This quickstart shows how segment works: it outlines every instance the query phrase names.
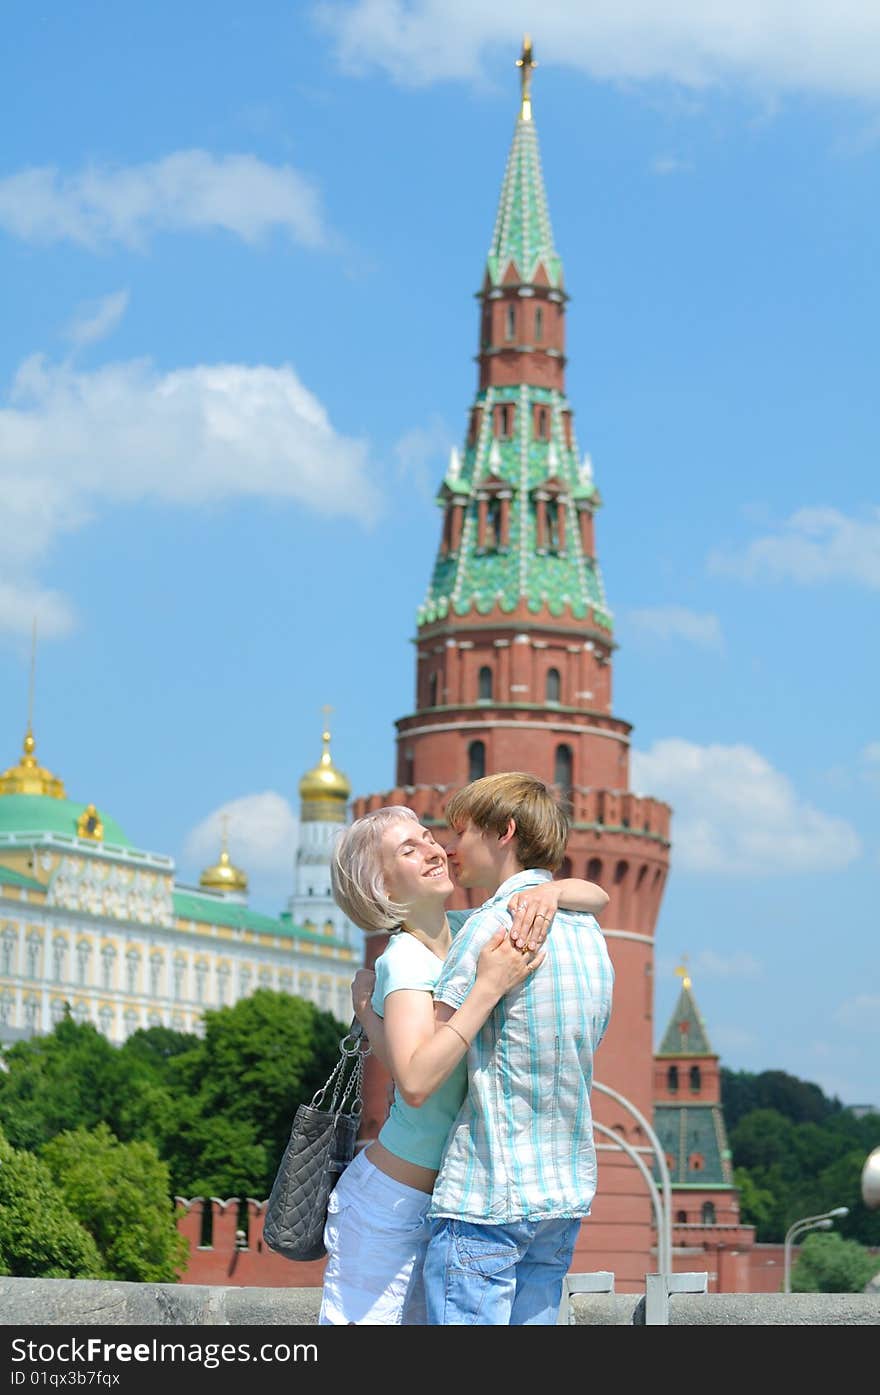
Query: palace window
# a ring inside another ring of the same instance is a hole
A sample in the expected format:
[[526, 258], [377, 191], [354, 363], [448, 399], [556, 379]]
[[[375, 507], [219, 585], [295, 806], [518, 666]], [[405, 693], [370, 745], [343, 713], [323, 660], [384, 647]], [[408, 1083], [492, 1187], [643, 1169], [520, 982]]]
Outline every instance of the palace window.
[[708, 1201], [703, 1204], [701, 1212], [702, 1222], [705, 1225], [716, 1225], [716, 1210], [713, 1202]]
[[57, 983], [62, 982], [64, 974], [64, 963], [67, 946], [65, 939], [60, 936], [54, 938], [52, 947], [53, 953], [53, 981]]
[[157, 952], [153, 952], [150, 957], [150, 996], [154, 998], [159, 997], [161, 992], [161, 980], [164, 963], [162, 955]]
[[42, 940], [38, 932], [33, 932], [28, 936], [26, 948], [27, 970], [27, 976], [31, 978], [37, 978], [39, 975], [39, 959]]
[[196, 985], [196, 999], [199, 1004], [205, 1002], [205, 992], [208, 969], [207, 963], [203, 960], [199, 960], [195, 965]]
[[175, 1001], [180, 1001], [184, 995], [184, 979], [186, 963], [183, 956], [176, 956], [173, 965], [173, 994]]
[[12, 965], [17, 936], [15, 931], [7, 925], [2, 934], [2, 942], [0, 942], [0, 965], [4, 976], [9, 976], [12, 972]]
[[91, 947], [87, 941], [79, 941], [76, 948], [77, 964], [77, 983], [81, 986], [85, 986], [88, 981], [88, 976], [89, 964], [91, 953]]
[[101, 951], [101, 958], [102, 986], [105, 991], [110, 991], [114, 984], [114, 970], [117, 952], [113, 945], [105, 945]]
[[141, 956], [137, 949], [132, 949], [126, 952], [126, 990], [128, 994], [136, 994], [138, 987], [138, 981], [140, 961]]

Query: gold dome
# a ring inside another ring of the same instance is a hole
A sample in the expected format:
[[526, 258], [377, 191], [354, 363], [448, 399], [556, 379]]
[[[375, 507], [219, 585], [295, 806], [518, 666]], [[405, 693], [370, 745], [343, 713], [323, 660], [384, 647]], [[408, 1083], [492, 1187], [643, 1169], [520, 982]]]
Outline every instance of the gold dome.
[[57, 799], [66, 799], [65, 787], [62, 780], [40, 766], [34, 754], [35, 741], [29, 724], [23, 744], [23, 754], [17, 765], [10, 768], [0, 775], [0, 795], [26, 794], [31, 795], [43, 795]]
[[200, 877], [200, 886], [211, 889], [245, 892], [248, 886], [248, 879], [246, 873], [232, 864], [229, 857], [225, 830], [224, 830], [221, 853], [218, 863], [203, 870]]
[[299, 785], [299, 795], [304, 802], [331, 801], [335, 804], [348, 802], [351, 792], [351, 786], [345, 775], [333, 765], [329, 751], [330, 732], [326, 729], [322, 734], [324, 749], [318, 765], [303, 776]]

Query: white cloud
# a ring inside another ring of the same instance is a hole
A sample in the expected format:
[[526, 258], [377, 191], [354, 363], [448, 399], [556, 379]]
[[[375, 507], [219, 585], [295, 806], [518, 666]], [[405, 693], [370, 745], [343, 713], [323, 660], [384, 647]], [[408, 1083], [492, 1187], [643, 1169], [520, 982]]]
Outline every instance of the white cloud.
[[201, 868], [216, 863], [220, 855], [225, 822], [228, 838], [228, 850], [231, 862], [248, 874], [249, 878], [262, 876], [293, 888], [294, 860], [297, 842], [298, 822], [287, 799], [272, 790], [260, 793], [245, 795], [224, 803], [204, 818], [186, 837], [184, 851], [186, 859]]
[[[103, 502], [134, 503], [151, 498], [186, 507], [227, 502], [245, 496], [283, 500], [327, 516], [352, 516], [369, 524], [379, 515], [380, 496], [370, 477], [367, 444], [337, 433], [320, 401], [303, 384], [291, 366], [201, 365], [160, 375], [146, 360], [112, 363], [91, 372], [79, 372], [69, 363], [55, 365], [39, 354], [22, 363], [0, 414], [0, 480], [4, 509], [4, 548], [0, 563], [0, 631], [18, 633], [29, 627], [34, 613], [42, 617], [46, 637], [67, 632], [73, 624], [73, 611], [64, 597], [41, 589], [33, 579], [34, 568], [60, 533], [82, 527]], [[113, 313], [105, 304], [104, 324]]]
[[454, 435], [440, 417], [434, 416], [426, 427], [415, 427], [404, 434], [394, 446], [398, 477], [412, 479], [421, 493], [427, 497], [435, 493], [437, 477], [445, 471]]
[[693, 167], [690, 162], [681, 160], [676, 156], [659, 156], [654, 159], [651, 166], [652, 172], [660, 176], [667, 176], [692, 172]]
[[115, 243], [143, 249], [154, 232], [223, 229], [249, 243], [256, 243], [272, 229], [281, 229], [296, 242], [311, 248], [331, 248], [337, 240], [326, 223], [319, 193], [310, 180], [291, 166], [273, 167], [248, 154], [215, 156], [198, 149], [176, 152], [155, 161], [135, 166], [112, 168], [93, 167], [65, 177], [54, 167], [33, 167], [0, 179], [0, 228], [23, 240], [45, 243], [70, 241], [93, 250]]
[[152, 498], [188, 505], [249, 496], [288, 499], [327, 515], [375, 516], [379, 496], [367, 475], [367, 445], [336, 433], [321, 402], [305, 387], [291, 366], [202, 365], [159, 375], [146, 360], [112, 363], [91, 372], [78, 372], [69, 365], [54, 365], [38, 354], [20, 367], [5, 408], [0, 408], [0, 480], [10, 481], [14, 495], [40, 504], [31, 550], [37, 550], [60, 525], [82, 522], [81, 510], [101, 497], [130, 502]]
[[44, 589], [25, 581], [19, 584], [0, 580], [0, 633], [18, 636], [31, 636], [34, 619], [41, 638], [58, 638], [69, 634], [76, 626], [75, 612], [68, 600], [58, 592]]
[[750, 580], [762, 578], [787, 579], [804, 584], [819, 583], [838, 579], [853, 582], [873, 589], [880, 588], [880, 508], [874, 507], [864, 520], [849, 518], [832, 508], [818, 507], [798, 509], [782, 526], [778, 532], [755, 540], [741, 554], [716, 550], [708, 558], [708, 570]]
[[627, 618], [634, 628], [643, 635], [662, 641], [680, 639], [706, 649], [720, 651], [724, 648], [721, 626], [717, 616], [710, 613], [698, 613], [679, 606], [636, 609], [629, 612]]
[[538, 62], [566, 64], [598, 79], [669, 80], [694, 88], [748, 82], [758, 89], [803, 90], [872, 98], [880, 94], [880, 10], [869, 0], [770, 0], [667, 0], [591, 0], [591, 4], [572, 4], [570, 0], [543, 0], [537, 29], [533, 0], [319, 0], [314, 9], [336, 40], [340, 63], [351, 72], [379, 67], [401, 84], [416, 86], [442, 79], [479, 79], [487, 56], [503, 47], [518, 54], [523, 32], [532, 32]]
[[880, 994], [859, 994], [841, 1004], [834, 1015], [835, 1020], [847, 1028], [866, 1032], [877, 1033], [880, 1029]]
[[675, 865], [682, 870], [735, 877], [785, 874], [795, 872], [822, 873], [848, 866], [861, 852], [861, 842], [854, 828], [844, 820], [829, 816], [800, 800], [787, 777], [775, 770], [759, 753], [747, 746], [701, 746], [676, 738], [658, 741], [649, 752], [633, 751], [632, 786], [668, 801], [673, 807], [672, 839]]
[[81, 309], [66, 332], [68, 338], [78, 347], [85, 347], [107, 337], [116, 327], [125, 313], [129, 300], [129, 294], [126, 289], [109, 295]]

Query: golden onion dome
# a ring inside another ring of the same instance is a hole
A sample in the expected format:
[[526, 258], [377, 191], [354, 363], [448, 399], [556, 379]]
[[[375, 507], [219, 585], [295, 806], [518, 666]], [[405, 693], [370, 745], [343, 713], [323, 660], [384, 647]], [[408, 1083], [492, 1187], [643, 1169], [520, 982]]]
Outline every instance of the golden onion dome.
[[23, 754], [17, 765], [11, 767], [0, 775], [0, 795], [26, 794], [31, 795], [42, 795], [57, 799], [65, 799], [66, 795], [63, 781], [41, 766], [34, 755], [35, 740], [29, 723], [23, 745]]
[[248, 878], [246, 873], [231, 863], [226, 843], [226, 836], [224, 831], [221, 854], [217, 864], [205, 868], [200, 876], [200, 886], [210, 889], [245, 892], [248, 886]]
[[320, 801], [330, 801], [336, 804], [346, 804], [351, 794], [351, 786], [346, 776], [333, 765], [329, 749], [330, 733], [327, 729], [322, 733], [323, 753], [317, 766], [307, 772], [302, 778], [299, 785], [299, 793], [302, 801], [309, 803]]

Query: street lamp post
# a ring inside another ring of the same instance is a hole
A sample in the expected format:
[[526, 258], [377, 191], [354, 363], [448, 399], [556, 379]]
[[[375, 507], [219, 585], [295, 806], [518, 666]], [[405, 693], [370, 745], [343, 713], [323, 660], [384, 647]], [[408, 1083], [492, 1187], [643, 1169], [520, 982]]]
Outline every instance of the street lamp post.
[[803, 1218], [793, 1223], [789, 1228], [786, 1234], [784, 1244], [784, 1271], [783, 1292], [787, 1294], [791, 1292], [790, 1282], [791, 1274], [791, 1251], [795, 1239], [810, 1230], [827, 1230], [833, 1227], [834, 1219], [843, 1217], [849, 1214], [849, 1207], [838, 1207], [819, 1215]]

